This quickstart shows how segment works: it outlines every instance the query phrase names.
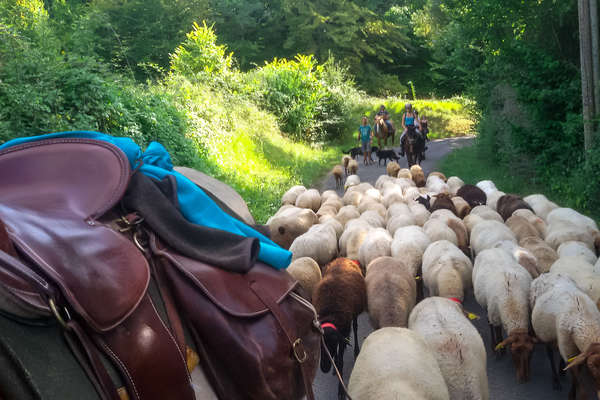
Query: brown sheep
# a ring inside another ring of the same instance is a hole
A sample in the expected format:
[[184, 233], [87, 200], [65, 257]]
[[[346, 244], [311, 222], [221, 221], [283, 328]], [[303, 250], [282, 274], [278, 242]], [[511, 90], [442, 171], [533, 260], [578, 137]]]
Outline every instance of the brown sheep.
[[343, 170], [341, 165], [337, 165], [333, 167], [332, 173], [335, 178], [336, 184], [336, 189], [344, 187], [343, 186]]
[[532, 236], [521, 239], [518, 244], [532, 253], [536, 258], [538, 262], [538, 272], [542, 273], [545, 272], [549, 272], [551, 267], [559, 257], [557, 252], [542, 239], [536, 236]]
[[498, 212], [502, 217], [505, 221], [512, 216], [513, 212], [519, 209], [527, 209], [533, 211], [530, 205], [524, 201], [521, 197], [511, 194], [506, 194], [499, 198], [496, 207]]
[[458, 213], [454, 204], [449, 194], [445, 193], [441, 193], [434, 196], [436, 199], [434, 203], [430, 208], [430, 210], [432, 213], [437, 210], [442, 209], [446, 209], [452, 211], [458, 217]]
[[[326, 346], [336, 363], [338, 370], [343, 374], [343, 356], [347, 344], [346, 339], [350, 334], [351, 325], [353, 325], [354, 337], [354, 350], [355, 360], [358, 355], [359, 349], [357, 327], [357, 317], [366, 309], [367, 301], [365, 280], [359, 265], [355, 262], [346, 258], [337, 258], [326, 265], [323, 271], [323, 277], [314, 290], [312, 298], [324, 333], [324, 339]], [[322, 347], [321, 362], [321, 370], [326, 373], [331, 369], [331, 363]], [[340, 382], [338, 395], [343, 396], [343, 390]]]
[[424, 187], [426, 183], [425, 177], [422, 168], [418, 165], [414, 164], [416, 165], [411, 166], [410, 169], [413, 181], [414, 181], [417, 187]]
[[445, 182], [447, 182], [447, 178], [446, 177], [443, 173], [435, 171], [429, 174], [428, 177], [429, 179], [429, 176], [437, 176], [443, 180]]
[[470, 205], [461, 197], [457, 196], [456, 196], [451, 199], [457, 211], [457, 216], [462, 219], [468, 215], [470, 213], [471, 209]]
[[398, 173], [399, 172], [401, 168], [399, 164], [397, 162], [393, 161], [392, 161], [387, 165], [386, 170], [387, 168], [387, 174], [392, 177], [397, 177]]
[[348, 174], [351, 175], [356, 175], [358, 171], [358, 162], [355, 160], [350, 160], [348, 164]]
[[525, 217], [518, 215], [513, 215], [507, 219], [505, 223], [514, 233], [518, 241], [531, 236], [542, 238], [541, 234], [535, 226], [528, 221]]
[[461, 186], [457, 192], [457, 196], [461, 197], [469, 204], [471, 208], [481, 205], [486, 205], [487, 197], [484, 191], [478, 187], [474, 185], [469, 184]]
[[348, 155], [344, 155], [342, 158], [342, 164], [344, 168], [344, 171], [347, 177], [349, 170], [348, 172], [348, 167], [349, 163], [352, 158]]

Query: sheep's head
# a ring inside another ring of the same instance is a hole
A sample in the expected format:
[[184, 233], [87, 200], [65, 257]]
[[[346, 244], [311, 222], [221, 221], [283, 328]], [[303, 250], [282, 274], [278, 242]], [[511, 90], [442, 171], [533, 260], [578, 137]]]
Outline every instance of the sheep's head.
[[524, 329], [517, 329], [510, 332], [507, 338], [496, 347], [500, 348], [505, 346], [509, 346], [514, 365], [517, 373], [517, 382], [522, 383], [529, 381], [530, 371], [530, 362], [534, 346], [539, 341], [536, 337], [532, 336]]
[[430, 201], [431, 197], [428, 195], [426, 196], [420, 196], [415, 199], [416, 201], [424, 206], [429, 210], [431, 206], [430, 205]]
[[592, 343], [586, 351], [580, 354], [573, 359], [571, 361], [565, 368], [566, 370], [584, 363], [585, 362], [594, 380], [596, 390], [600, 395], [600, 343]]
[[[331, 356], [336, 361], [338, 357], [338, 344], [344, 339], [337, 329], [333, 324], [329, 323], [325, 323], [322, 325], [325, 344]], [[329, 372], [331, 368], [331, 362], [330, 358], [326, 355], [326, 350], [321, 343], [321, 356], [320, 367], [323, 373]]]

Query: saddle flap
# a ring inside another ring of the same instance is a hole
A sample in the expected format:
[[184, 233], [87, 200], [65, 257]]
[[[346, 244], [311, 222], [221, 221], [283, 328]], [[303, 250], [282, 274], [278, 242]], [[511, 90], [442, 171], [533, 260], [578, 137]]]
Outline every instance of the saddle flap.
[[71, 307], [97, 331], [106, 331], [121, 323], [137, 306], [145, 293], [150, 276], [147, 260], [128, 239], [99, 222], [97, 218], [113, 207], [121, 199], [129, 181], [130, 169], [126, 156], [117, 148], [109, 143], [86, 139], [51, 139], [8, 148], [0, 152], [0, 219], [5, 223], [9, 236], [17, 249], [58, 286]]
[[298, 284], [287, 272], [272, 268], [262, 263], [258, 262], [245, 274], [236, 273], [212, 266], [190, 258], [171, 252], [166, 249], [159, 249], [157, 245], [153, 240], [152, 247], [154, 252], [168, 259], [177, 268], [201, 291], [216, 305], [225, 312], [237, 317], [255, 317], [270, 311], [261, 300], [250, 288], [250, 283], [258, 280], [263, 288], [269, 288], [270, 294], [279, 304]]

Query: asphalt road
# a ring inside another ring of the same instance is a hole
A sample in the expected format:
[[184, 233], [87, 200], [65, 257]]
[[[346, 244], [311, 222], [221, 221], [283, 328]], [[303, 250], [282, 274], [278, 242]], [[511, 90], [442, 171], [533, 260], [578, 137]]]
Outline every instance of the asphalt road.
[[[496, 400], [567, 400], [570, 383], [568, 375], [560, 379], [563, 387], [561, 392], [551, 390], [551, 373], [544, 346], [539, 344], [535, 349], [531, 363], [530, 381], [524, 384], [518, 384], [510, 354], [503, 355], [499, 360], [490, 348], [490, 335], [486, 314], [475, 300], [472, 291], [466, 293], [464, 305], [466, 310], [480, 316], [479, 320], [473, 321], [484, 341], [488, 355], [487, 369], [489, 385], [490, 399]], [[440, 159], [455, 149], [472, 143], [472, 138], [467, 137], [439, 140], [428, 143], [427, 159], [421, 164], [426, 174], [433, 171]], [[337, 379], [331, 374], [324, 374], [319, 370], [314, 385], [316, 398], [320, 400], [337, 400]], [[369, 182], [373, 184], [380, 175], [387, 173], [383, 163], [379, 168], [376, 161], [374, 165], [364, 166], [360, 158], [358, 174], [363, 182]], [[367, 313], [362, 313], [358, 320], [358, 335], [360, 344], [373, 331]], [[344, 369], [343, 374], [345, 382], [348, 382], [354, 363], [353, 349], [348, 346], [344, 359]], [[335, 189], [335, 182], [333, 177], [329, 175], [322, 185], [322, 190]], [[406, 159], [402, 158], [400, 163], [402, 167], [407, 167]], [[593, 391], [589, 390], [591, 400]], [[340, 189], [338, 193], [343, 194]]]

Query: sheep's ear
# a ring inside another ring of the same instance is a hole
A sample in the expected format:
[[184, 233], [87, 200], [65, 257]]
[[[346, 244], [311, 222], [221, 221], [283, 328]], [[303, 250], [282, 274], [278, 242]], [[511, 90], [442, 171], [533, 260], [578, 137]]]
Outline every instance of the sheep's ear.
[[586, 352], [578, 355], [567, 360], [568, 364], [564, 369], [564, 371], [565, 371], [573, 367], [581, 364], [587, 360], [588, 355]]

